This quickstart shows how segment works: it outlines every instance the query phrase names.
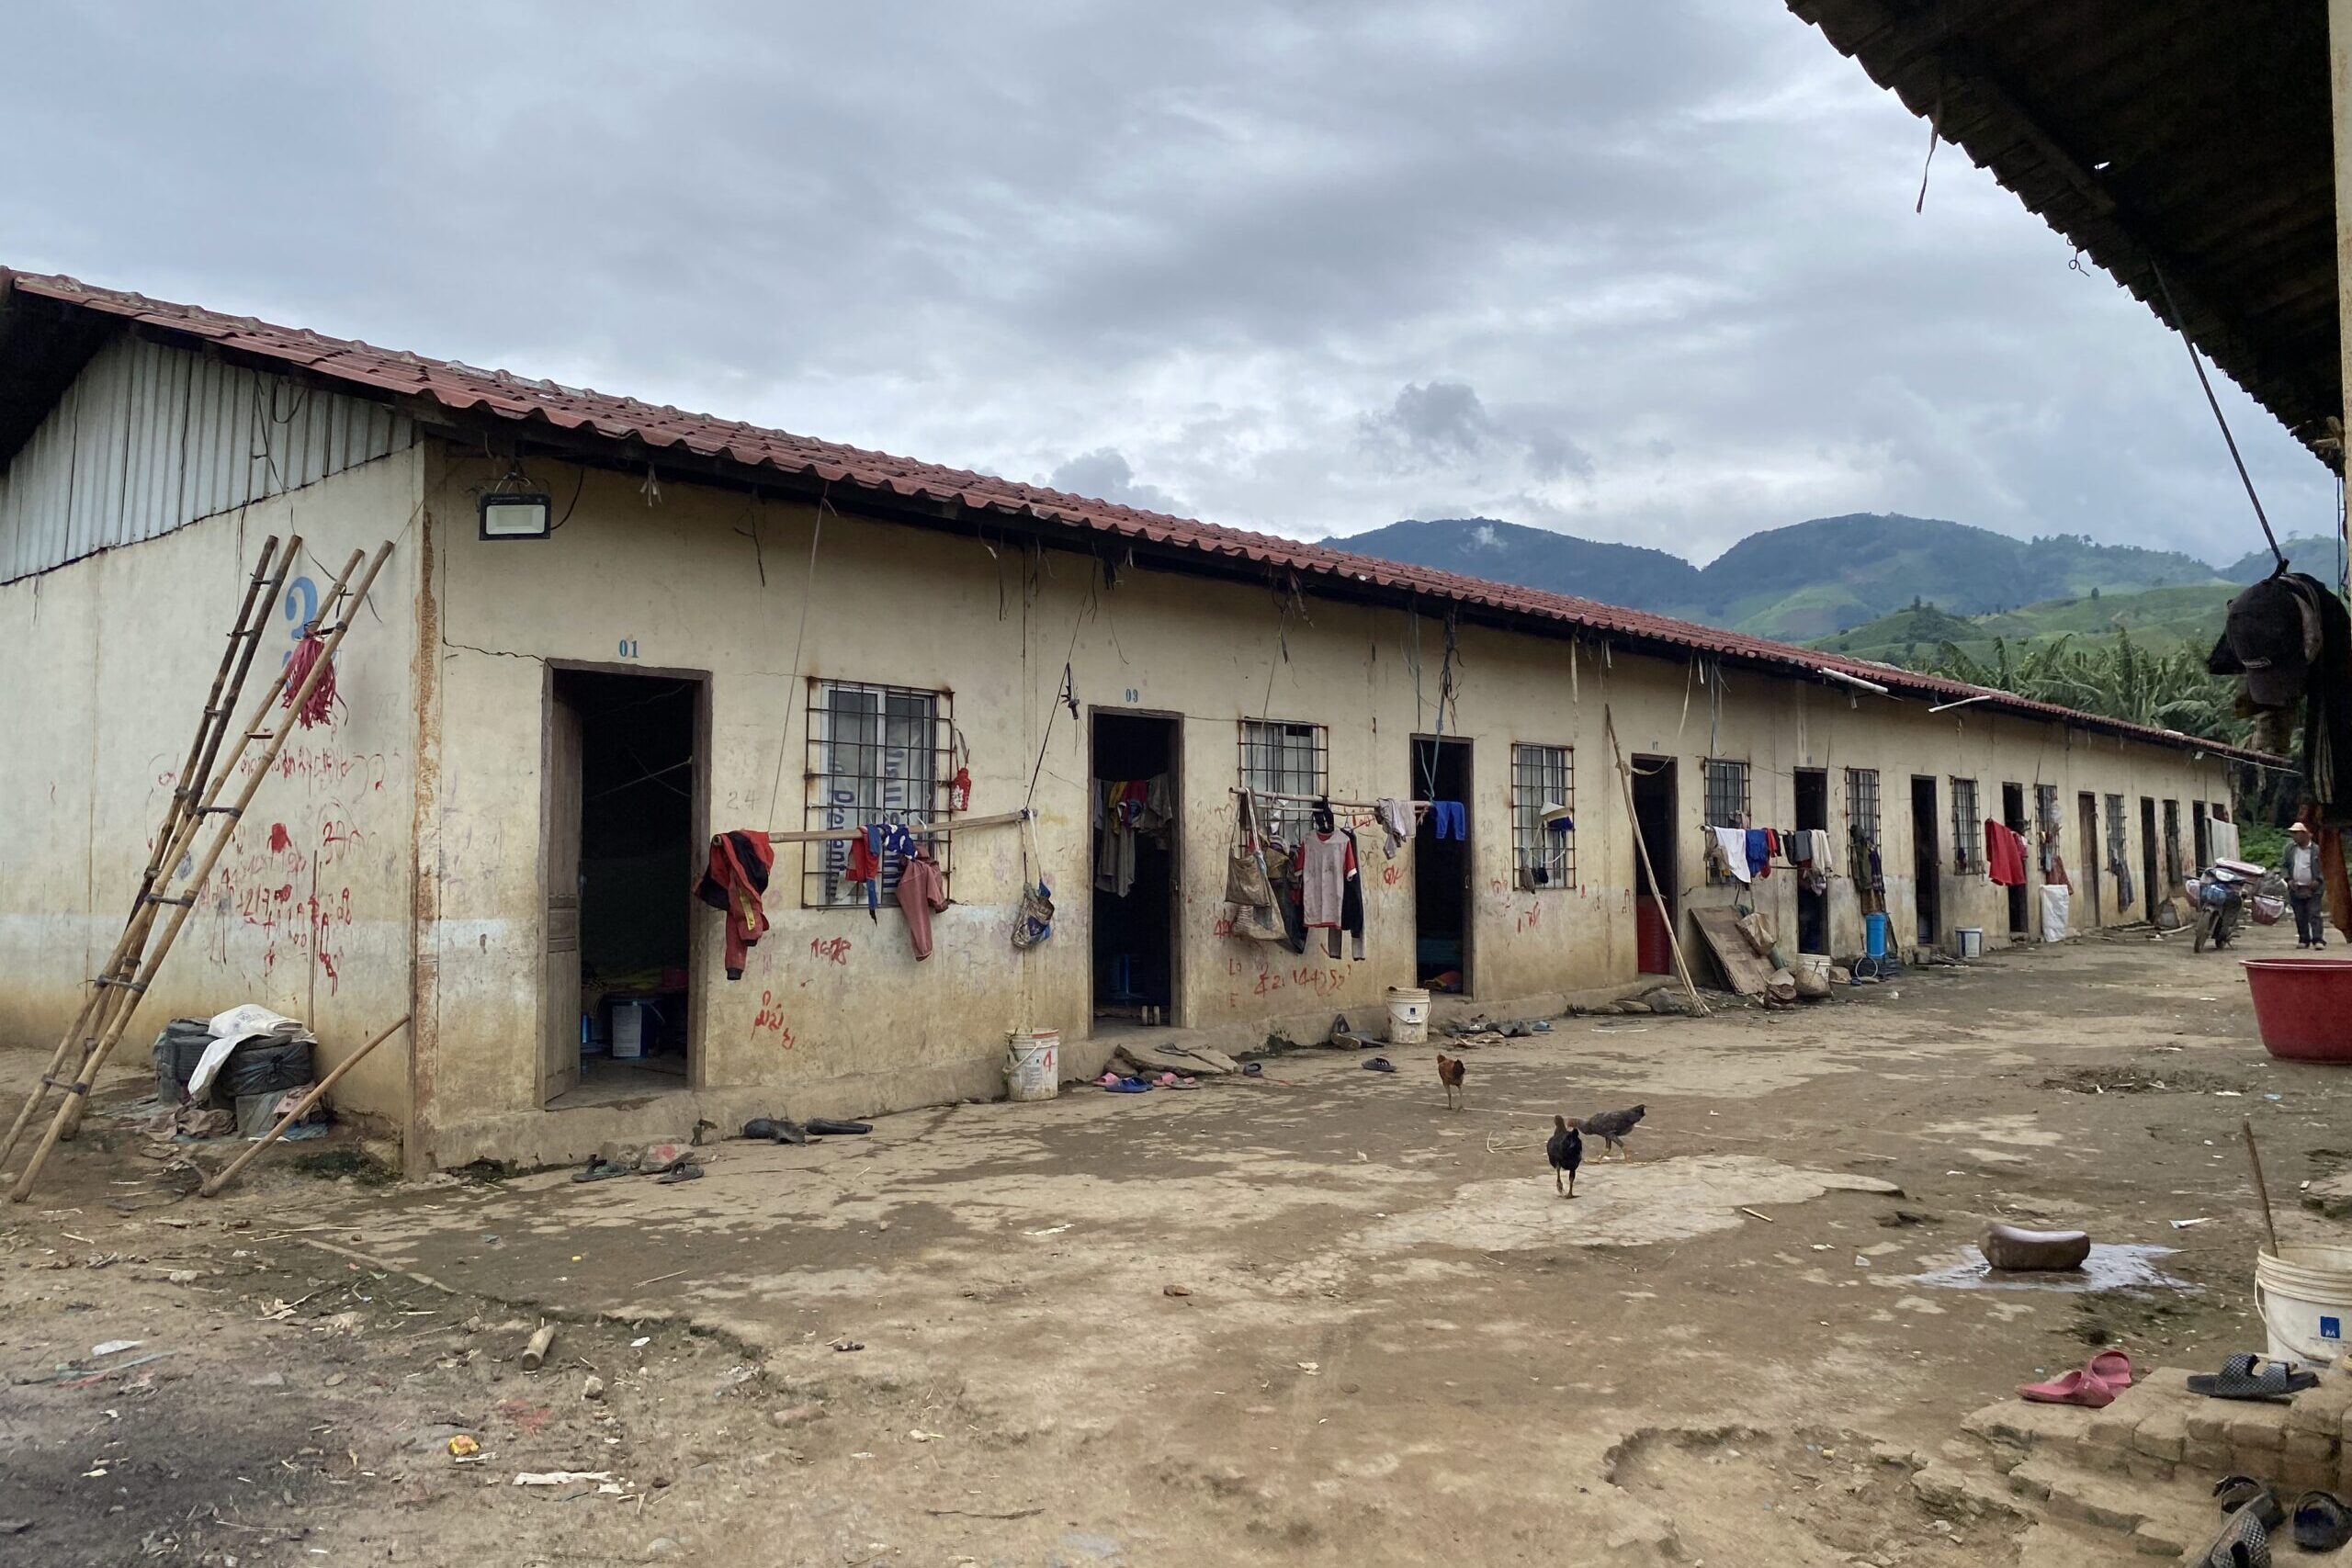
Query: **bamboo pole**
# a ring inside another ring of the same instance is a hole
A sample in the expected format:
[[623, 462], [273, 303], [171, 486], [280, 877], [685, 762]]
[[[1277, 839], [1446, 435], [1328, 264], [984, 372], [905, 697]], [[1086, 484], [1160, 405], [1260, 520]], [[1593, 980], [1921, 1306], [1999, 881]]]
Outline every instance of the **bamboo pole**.
[[242, 1170], [279, 1138], [331, 1089], [340, 1078], [374, 1049], [409, 1022], [411, 1015], [405, 1015], [351, 1054], [319, 1082], [260, 1139], [201, 1185], [199, 1194], [208, 1198], [217, 1196]]
[[[246, 778], [232, 807], [222, 808], [209, 803], [201, 810], [225, 812], [230, 821], [205, 850], [187, 886], [195, 889], [205, 886], [243, 814], [269, 770], [314, 686], [328, 669], [371, 584], [394, 547], [387, 540], [368, 561], [356, 590], [333, 602], [342, 604], [341, 615], [273, 731], [249, 731], [247, 738], [266, 734], [267, 739], [261, 762]], [[80, 1104], [85, 1103], [94, 1079], [135, 1014], [137, 1005], [170, 952], [194, 905], [175, 904], [156, 949], [144, 959], [135, 979], [127, 986], [128, 998], [84, 1064], [75, 1082], [67, 1088], [65, 1101], [8, 1194], [10, 1202], [23, 1202]], [[365, 552], [355, 551], [338, 584], [358, 567]], [[214, 787], [215, 796], [235, 770], [235, 759]], [[286, 688], [283, 671], [270, 695]]]
[[[208, 705], [218, 710], [210, 734], [205, 735], [175, 831], [155, 858], [161, 869], [160, 881], [165, 883], [202, 826], [202, 803], [217, 799], [219, 780], [215, 768], [262, 635], [287, 574], [299, 557], [303, 541], [298, 535], [289, 536], [254, 623], [243, 631], [242, 647], [235, 650], [236, 666], [228, 695]], [[142, 909], [133, 912], [139, 925], [136, 938], [123, 953], [117, 981], [130, 979], [143, 952], [161, 904], [151, 886], [142, 889]], [[132, 993], [120, 986], [101, 987], [96, 1023], [86, 1044], [92, 1047]], [[62, 1136], [75, 1137], [87, 1100], [67, 1100], [71, 1110]], [[272, 686], [282, 689], [285, 667], [282, 663]], [[179, 897], [193, 898], [197, 890], [191, 885]], [[231, 759], [242, 756], [242, 740]]]
[[[176, 858], [168, 858], [205, 790], [221, 734], [233, 716], [261, 626], [254, 623], [254, 604], [274, 604], [288, 569], [301, 547], [300, 536], [292, 536], [280, 554], [277, 536], [266, 539], [188, 750], [120, 937], [38, 1081], [30, 1089], [0, 1146], [0, 1165], [6, 1161], [56, 1077], [79, 1044], [92, 1044], [107, 1026], [119, 989], [106, 983], [127, 978], [153, 925], [155, 905], [151, 897]], [[261, 591], [276, 558], [266, 593]]]
[[[1642, 835], [1633, 790], [1631, 771], [1623, 755], [1613, 728], [1613, 715], [1604, 704], [1604, 728], [1627, 803], [1630, 827], [1655, 898], [1660, 897], [1660, 885]], [[1686, 992], [1701, 1017], [1712, 1016], [1712, 1012], [1699, 996], [1676, 929], [1678, 922], [1670, 917], [1667, 922], [1669, 943], [1679, 976]]]

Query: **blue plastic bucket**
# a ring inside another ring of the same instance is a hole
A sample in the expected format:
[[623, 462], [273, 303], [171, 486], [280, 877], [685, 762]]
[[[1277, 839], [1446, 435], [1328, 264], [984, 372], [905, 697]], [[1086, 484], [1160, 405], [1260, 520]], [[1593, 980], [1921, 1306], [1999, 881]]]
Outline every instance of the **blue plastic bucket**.
[[1872, 912], [1866, 915], [1866, 953], [1871, 959], [1883, 959], [1887, 953], [1888, 917], [1884, 912]]

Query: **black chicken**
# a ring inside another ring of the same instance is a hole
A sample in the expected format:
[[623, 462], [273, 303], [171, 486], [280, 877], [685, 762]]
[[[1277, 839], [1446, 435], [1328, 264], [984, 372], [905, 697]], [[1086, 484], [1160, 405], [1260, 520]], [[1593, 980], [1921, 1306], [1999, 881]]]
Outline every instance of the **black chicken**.
[[[1563, 1117], [1555, 1115], [1555, 1129], [1546, 1145], [1547, 1160], [1555, 1173], [1555, 1191], [1563, 1191], [1565, 1196], [1573, 1198], [1575, 1178], [1583, 1157], [1583, 1142], [1577, 1129]], [[1566, 1178], [1565, 1189], [1561, 1181], [1564, 1173]]]
[[1638, 1104], [1628, 1110], [1605, 1112], [1578, 1119], [1575, 1124], [1580, 1131], [1601, 1138], [1604, 1143], [1604, 1156], [1608, 1149], [1617, 1150], [1623, 1157], [1630, 1157], [1624, 1140], [1645, 1115], [1645, 1105]]

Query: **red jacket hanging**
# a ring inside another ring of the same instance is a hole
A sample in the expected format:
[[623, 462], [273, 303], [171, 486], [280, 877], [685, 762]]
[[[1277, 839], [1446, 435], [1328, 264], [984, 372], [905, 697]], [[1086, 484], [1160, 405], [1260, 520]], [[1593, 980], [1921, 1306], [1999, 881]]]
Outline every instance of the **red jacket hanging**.
[[765, 832], [737, 829], [710, 839], [708, 867], [695, 892], [702, 901], [725, 912], [725, 964], [729, 981], [741, 978], [747, 952], [769, 928], [763, 899], [775, 853]]
[[2026, 852], [2023, 839], [2004, 824], [1989, 818], [1984, 821], [1987, 868], [1990, 879], [1994, 884], [2006, 886], [2022, 886], [2026, 885]]

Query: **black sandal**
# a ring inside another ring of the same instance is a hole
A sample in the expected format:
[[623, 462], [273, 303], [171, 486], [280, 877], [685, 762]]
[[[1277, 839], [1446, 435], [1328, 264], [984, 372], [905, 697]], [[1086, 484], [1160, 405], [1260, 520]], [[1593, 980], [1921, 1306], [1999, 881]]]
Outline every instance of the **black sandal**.
[[865, 1122], [825, 1118], [812, 1118], [807, 1125], [807, 1133], [818, 1135], [855, 1135], [871, 1134], [872, 1124]]
[[2232, 1476], [2215, 1486], [2215, 1495], [2222, 1499], [2227, 1517], [2218, 1532], [2200, 1551], [2188, 1561], [2199, 1568], [2270, 1568], [2272, 1559], [2269, 1545], [2269, 1530], [2278, 1523], [2283, 1514], [2273, 1493], [2245, 1476]]
[[614, 1179], [634, 1173], [632, 1167], [598, 1156], [591, 1159], [583, 1168], [574, 1173], [571, 1179], [574, 1183], [584, 1183]]
[[2295, 1501], [2292, 1516], [2291, 1536], [2298, 1547], [2307, 1551], [2321, 1553], [2335, 1552], [2352, 1540], [2352, 1509], [2329, 1492], [2315, 1490], [2306, 1492]]
[[2190, 1392], [2213, 1398], [2256, 1401], [2278, 1401], [2290, 1398], [2293, 1393], [2317, 1386], [2319, 1379], [2316, 1373], [2292, 1369], [2286, 1361], [2266, 1360], [2250, 1353], [2237, 1353], [2227, 1358], [2219, 1372], [2191, 1375], [2187, 1381]]

